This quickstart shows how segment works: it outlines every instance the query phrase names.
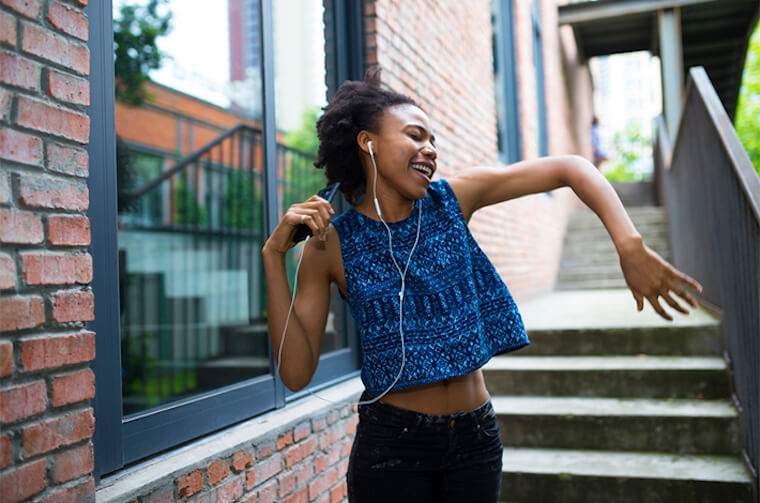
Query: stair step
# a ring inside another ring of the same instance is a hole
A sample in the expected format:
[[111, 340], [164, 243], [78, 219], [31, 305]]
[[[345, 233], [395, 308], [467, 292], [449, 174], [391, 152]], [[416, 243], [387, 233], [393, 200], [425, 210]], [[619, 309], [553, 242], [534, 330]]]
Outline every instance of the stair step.
[[[567, 255], [580, 254], [584, 255], [594, 253], [613, 253], [618, 254], [609, 236], [597, 240], [593, 240], [580, 242], [565, 242], [563, 245], [563, 257]], [[644, 243], [650, 248], [662, 255], [662, 252], [669, 252], [671, 249], [669, 241], [659, 239], [653, 240], [644, 238]]]
[[529, 329], [528, 334], [531, 344], [519, 350], [520, 356], [559, 355], [635, 355], [640, 354], [670, 356], [708, 356], [721, 354], [721, 343], [717, 325], [675, 326], [599, 327], [561, 329]]
[[592, 446], [601, 450], [639, 450], [685, 454], [735, 454], [740, 451], [738, 414], [730, 400], [651, 399], [618, 398], [509, 396], [498, 395], [492, 398], [493, 406], [502, 424], [503, 445], [518, 447], [534, 447], [580, 449]]
[[482, 368], [491, 393], [524, 396], [565, 396], [639, 398], [698, 398], [709, 399], [726, 398], [731, 395], [725, 361], [719, 357], [684, 357], [639, 355], [635, 356], [498, 356], [492, 359]]
[[737, 456], [681, 455], [641, 452], [622, 452], [504, 447], [501, 501], [516, 503], [548, 502], [565, 503], [655, 503], [688, 502], [692, 503], [737, 502], [752, 503], [752, 486], [750, 474]]

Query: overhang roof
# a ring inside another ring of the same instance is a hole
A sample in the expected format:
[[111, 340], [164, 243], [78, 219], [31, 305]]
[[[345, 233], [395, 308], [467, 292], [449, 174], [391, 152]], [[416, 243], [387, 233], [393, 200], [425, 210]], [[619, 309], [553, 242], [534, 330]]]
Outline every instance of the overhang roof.
[[756, 23], [760, 9], [760, 0], [591, 0], [559, 6], [559, 24], [572, 26], [580, 51], [586, 58], [635, 51], [648, 50], [659, 57], [659, 42], [657, 32], [657, 11], [665, 8], [680, 7], [684, 65], [685, 74], [691, 66], [703, 66], [730, 116], [734, 115], [749, 36]]

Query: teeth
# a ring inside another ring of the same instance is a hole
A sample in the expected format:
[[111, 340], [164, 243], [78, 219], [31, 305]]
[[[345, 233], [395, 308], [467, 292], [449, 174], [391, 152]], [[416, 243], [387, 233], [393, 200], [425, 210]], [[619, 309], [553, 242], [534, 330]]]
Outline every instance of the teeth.
[[412, 164], [411, 166], [412, 168], [417, 170], [423, 172], [427, 178], [431, 178], [432, 174], [432, 170], [427, 166], [419, 164]]

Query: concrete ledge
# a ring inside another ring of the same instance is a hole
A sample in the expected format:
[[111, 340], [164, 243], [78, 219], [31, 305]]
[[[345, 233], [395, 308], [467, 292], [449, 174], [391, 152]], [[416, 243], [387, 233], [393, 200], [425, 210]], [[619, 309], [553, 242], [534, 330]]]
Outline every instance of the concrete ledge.
[[290, 429], [304, 419], [324, 415], [337, 408], [343, 410], [342, 417], [350, 415], [354, 410], [353, 405], [365, 389], [359, 376], [345, 382], [315, 392], [319, 395], [335, 402], [345, 402], [339, 405], [327, 402], [318, 397], [309, 395], [288, 404], [284, 408], [275, 410], [201, 438], [194, 442], [120, 471], [108, 477], [102, 479], [96, 491], [96, 502], [103, 503], [126, 502], [166, 484], [167, 480], [172, 480], [196, 468], [203, 467], [215, 458], [231, 455], [235, 451], [254, 443], [258, 443], [277, 438], [279, 434]]

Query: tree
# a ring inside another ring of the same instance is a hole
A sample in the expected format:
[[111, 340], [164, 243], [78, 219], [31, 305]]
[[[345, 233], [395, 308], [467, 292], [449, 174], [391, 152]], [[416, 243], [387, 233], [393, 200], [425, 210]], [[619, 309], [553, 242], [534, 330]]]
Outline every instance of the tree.
[[157, 39], [170, 31], [171, 12], [167, 8], [163, 14], [158, 11], [168, 0], [151, 0], [144, 6], [125, 4], [121, 6], [119, 15], [113, 22], [115, 81], [115, 95], [118, 100], [137, 107], [150, 98], [145, 88], [145, 83], [149, 81], [149, 71], [159, 69], [165, 56], [157, 46]]
[[760, 22], [755, 28], [749, 42], [735, 119], [735, 125], [738, 135], [751, 159], [756, 171], [760, 176]]
[[651, 139], [648, 134], [643, 133], [639, 124], [631, 120], [623, 130], [616, 132], [613, 136], [613, 156], [603, 173], [609, 181], [626, 182], [644, 181], [651, 176], [651, 170], [642, 169], [644, 163], [651, 158]]

